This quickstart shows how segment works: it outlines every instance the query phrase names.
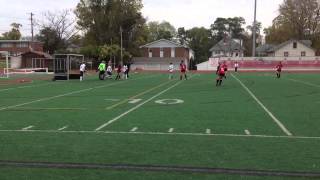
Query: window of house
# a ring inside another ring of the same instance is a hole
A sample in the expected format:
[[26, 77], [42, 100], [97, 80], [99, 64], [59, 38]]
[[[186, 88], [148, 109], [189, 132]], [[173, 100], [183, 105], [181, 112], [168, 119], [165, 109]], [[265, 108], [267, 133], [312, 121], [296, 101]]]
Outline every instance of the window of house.
[[13, 47], [13, 44], [11, 43], [0, 43], [0, 47], [3, 48], [9, 48]]
[[220, 51], [215, 51], [215, 54], [220, 54]]
[[175, 58], [175, 48], [171, 48], [171, 57], [174, 58]]
[[164, 49], [162, 48], [160, 48], [160, 57], [163, 58], [164, 56]]
[[297, 47], [297, 42], [294, 42], [293, 44], [293, 48], [296, 49]]
[[153, 57], [153, 53], [151, 49], [149, 49], [149, 58], [152, 58]]
[[303, 57], [306, 56], [306, 52], [304, 51], [302, 52], [301, 53], [302, 58]]
[[284, 57], [288, 57], [289, 56], [289, 52], [284, 52]]
[[19, 48], [27, 48], [28, 47], [28, 43], [18, 43], [17, 46]]

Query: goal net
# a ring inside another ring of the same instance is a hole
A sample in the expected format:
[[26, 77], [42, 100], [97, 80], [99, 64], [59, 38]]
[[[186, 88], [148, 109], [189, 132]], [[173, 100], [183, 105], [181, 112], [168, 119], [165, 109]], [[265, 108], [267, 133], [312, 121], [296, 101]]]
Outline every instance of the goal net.
[[9, 78], [9, 66], [10, 68], [9, 61], [9, 57], [7, 52], [1, 52], [0, 50], [0, 78]]

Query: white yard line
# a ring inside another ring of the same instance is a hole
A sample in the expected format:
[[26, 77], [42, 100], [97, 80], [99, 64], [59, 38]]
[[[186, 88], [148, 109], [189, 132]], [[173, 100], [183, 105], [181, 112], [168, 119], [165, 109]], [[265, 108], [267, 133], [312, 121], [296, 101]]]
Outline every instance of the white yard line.
[[[20, 107], [26, 105], [32, 104], [34, 103], [46, 101], [59, 98], [61, 97], [70, 96], [68, 95], [78, 94], [84, 92], [102, 88], [113, 86], [115, 85], [127, 83], [126, 81], [121, 81], [123, 82], [118, 82], [102, 86], [99, 86], [85, 89], [76, 91], [74, 91], [64, 94], [54, 96], [50, 97], [43, 98], [36, 100], [19, 104], [5, 107], [0, 107], [0, 111], [1, 111], [13, 108]], [[142, 78], [141, 78], [139, 79], [144, 79]], [[137, 79], [136, 79], [134, 80], [139, 80]]]
[[35, 126], [29, 126], [21, 129], [23, 130], [24, 131], [34, 128], [33, 127]]
[[132, 128], [130, 132], [136, 132], [138, 129], [138, 127], [133, 127], [135, 128]]
[[21, 89], [29, 88], [38, 87], [50, 85], [52, 85], [55, 83], [45, 83], [43, 84], [34, 85], [24, 86], [15, 87], [4, 89], [0, 89], [0, 92], [8, 91], [12, 90]]
[[58, 129], [58, 131], [62, 131], [68, 128], [68, 126], [64, 126], [64, 127]]
[[64, 134], [101, 134], [99, 135], [108, 134], [115, 134], [122, 135], [120, 134], [127, 135], [154, 135], [173, 136], [171, 135], [178, 136], [194, 136], [215, 137], [230, 137], [249, 138], [253, 138], [280, 139], [310, 139], [319, 140], [320, 142], [320, 137], [297, 136], [282, 136], [262, 135], [249, 135], [251, 136], [240, 134], [216, 134], [196, 133], [175, 133], [155, 132], [130, 132], [102, 131], [67, 131], [47, 130], [27, 130], [29, 131], [21, 130], [0, 130], [0, 133], [8, 132], [25, 133], [43, 133]]
[[181, 84], [184, 81], [180, 81], [176, 83], [170, 87], [164, 90], [150, 98], [143, 102], [139, 104], [125, 112], [109, 121], [107, 123], [103, 124], [94, 130], [99, 131], [113, 123], [130, 113], [134, 111], [142, 106], [147, 103], [151, 101], [161, 95], [177, 86]]
[[252, 92], [244, 83], [235, 76], [232, 73], [231, 75], [232, 77], [238, 81], [241, 85], [251, 96], [260, 106], [273, 120], [281, 129], [286, 135], [291, 136], [292, 136], [292, 134], [284, 125], [280, 120], [275, 117], [272, 113]]
[[303, 81], [290, 78], [287, 78], [288, 80], [299, 83], [314, 87], [320, 88], [320, 85], [315, 84], [308, 82]]
[[249, 130], [245, 130], [245, 134], [247, 135], [251, 135], [251, 134]]
[[168, 131], [168, 133], [173, 133], [174, 132], [174, 128], [170, 128]]
[[206, 134], [211, 134], [211, 129], [207, 129], [206, 132]]

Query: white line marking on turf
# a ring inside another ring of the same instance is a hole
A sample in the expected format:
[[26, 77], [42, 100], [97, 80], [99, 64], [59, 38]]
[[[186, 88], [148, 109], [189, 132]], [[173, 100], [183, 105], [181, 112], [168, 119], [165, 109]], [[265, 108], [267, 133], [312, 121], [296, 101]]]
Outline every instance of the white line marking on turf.
[[170, 128], [168, 131], [168, 133], [173, 133], [174, 129], [175, 128]]
[[245, 134], [247, 135], [251, 135], [251, 134], [249, 130], [245, 130]]
[[0, 130], [1, 133], [6, 132], [27, 133], [45, 133], [66, 134], [80, 134], [78, 133], [85, 134], [117, 134], [122, 135], [120, 134], [127, 135], [163, 135], [170, 136], [174, 135], [187, 136], [194, 136], [215, 137], [233, 137], [254, 138], [269, 138], [288, 139], [310, 139], [319, 140], [320, 142], [320, 137], [297, 136], [282, 136], [262, 135], [250, 135], [252, 136], [237, 134], [215, 134], [195, 133], [173, 133], [153, 132], [125, 132], [105, 131], [67, 131], [47, 130], [30, 130], [26, 131], [22, 130]]
[[161, 95], [179, 85], [184, 81], [180, 81], [176, 83], [170, 87], [164, 90], [157, 94], [145, 101], [139, 104], [125, 112], [109, 121], [106, 123], [102, 125], [95, 129], [97, 130], [95, 131], [99, 131], [104, 128], [115, 122], [123, 117], [139, 108], [145, 104], [151, 101]]
[[31, 129], [35, 126], [29, 126], [21, 129], [25, 131]]
[[296, 82], [307, 85], [314, 87], [316, 87], [320, 88], [320, 85], [315, 84], [308, 82], [303, 81], [290, 78], [286, 78], [291, 81]]
[[127, 103], [134, 104], [135, 104], [143, 100], [141, 99], [132, 99]]
[[15, 87], [4, 89], [0, 89], [0, 92], [8, 91], [12, 90], [21, 89], [27, 88], [38, 87], [49, 85], [54, 84], [52, 83], [45, 83], [43, 84], [33, 85], [25, 86]]
[[211, 134], [211, 129], [207, 129], [206, 132], [206, 134]]
[[60, 131], [64, 130], [68, 128], [68, 126], [65, 126], [57, 130]]
[[111, 102], [121, 101], [118, 99], [105, 99], [105, 101], [113, 101]]
[[283, 123], [274, 116], [264, 105], [252, 92], [246, 85], [242, 83], [242, 81], [237, 78], [237, 77], [232, 74], [231, 75], [232, 77], [238, 81], [241, 85], [251, 96], [261, 107], [261, 108], [265, 110], [265, 111], [273, 120], [282, 130], [283, 132], [289, 136], [292, 136], [292, 133], [285, 127]]
[[[20, 107], [22, 106], [31, 104], [39, 102], [46, 101], [58, 98], [75, 94], [78, 94], [82, 92], [90, 91], [90, 90], [103, 88], [126, 83], [126, 81], [121, 81], [123, 82], [119, 82], [110, 84], [107, 85], [94, 87], [81, 90], [69, 92], [69, 93], [58, 95], [50, 97], [43, 98], [36, 100], [28, 102], [15, 105], [4, 107], [0, 107], [0, 111], [1, 111], [13, 108]], [[143, 79], [145, 78], [141, 78], [139, 79]]]
[[138, 127], [134, 127], [134, 128], [129, 131], [131, 132], [136, 132], [138, 129]]

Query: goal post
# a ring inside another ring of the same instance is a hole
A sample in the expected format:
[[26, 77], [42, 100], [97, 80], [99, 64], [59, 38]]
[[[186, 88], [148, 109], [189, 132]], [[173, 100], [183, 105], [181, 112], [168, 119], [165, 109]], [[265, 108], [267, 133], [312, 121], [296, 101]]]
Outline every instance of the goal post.
[[9, 73], [10, 75], [9, 70], [10, 67], [9, 62], [9, 53], [5, 51], [0, 51], [0, 78], [9, 78]]

